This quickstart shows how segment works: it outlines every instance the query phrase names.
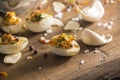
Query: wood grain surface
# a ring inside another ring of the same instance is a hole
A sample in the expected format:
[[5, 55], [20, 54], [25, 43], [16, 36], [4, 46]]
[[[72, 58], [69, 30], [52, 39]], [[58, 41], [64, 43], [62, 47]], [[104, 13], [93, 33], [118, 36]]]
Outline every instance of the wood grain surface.
[[[98, 80], [107, 73], [115, 73], [120, 71], [120, 25], [120, 3], [118, 2], [114, 4], [105, 4], [103, 0], [102, 3], [104, 6], [105, 10], [105, 14], [103, 18], [99, 21], [94, 23], [89, 23], [83, 20], [80, 20], [79, 22], [81, 26], [81, 27], [90, 29], [100, 34], [111, 34], [113, 37], [113, 41], [109, 43], [99, 47], [96, 48], [98, 48], [100, 52], [98, 53], [94, 53], [93, 50], [95, 50], [96, 47], [91, 47], [84, 44], [81, 40], [81, 36], [82, 31], [78, 31], [74, 32], [70, 31], [65, 31], [64, 32], [63, 27], [59, 27], [55, 26], [53, 28], [53, 33], [52, 33], [45, 37], [48, 39], [55, 35], [59, 34], [63, 32], [74, 35], [77, 35], [77, 41], [79, 44], [81, 48], [81, 50], [79, 54], [75, 56], [71, 57], [63, 57], [57, 56], [50, 52], [49, 48], [39, 43], [39, 38], [45, 33], [35, 33], [28, 31], [26, 31], [20, 34], [18, 34], [16, 35], [28, 37], [27, 38], [29, 39], [29, 43], [27, 47], [22, 51], [23, 55], [21, 59], [15, 64], [14, 65], [6, 64], [3, 63], [3, 59], [5, 55], [1, 54], [0, 55], [0, 71], [7, 71], [8, 73], [8, 77], [6, 77], [0, 80]], [[61, 19], [64, 23], [64, 24], [73, 17], [75, 17], [77, 14], [74, 9], [70, 12], [63, 11], [64, 15], [62, 19]], [[105, 29], [107, 28], [102, 27], [98, 27], [97, 25], [99, 22], [104, 23], [109, 21], [112, 20], [113, 20], [114, 24], [113, 23], [113, 28], [110, 30]], [[38, 54], [34, 56], [32, 60], [29, 60], [26, 58], [34, 52], [28, 50], [30, 45], [34, 46], [35, 48], [39, 50]], [[42, 8], [50, 8], [49, 13], [56, 14], [53, 10], [52, 2], [55, 1], [63, 1], [61, 0], [49, 0], [47, 4]], [[85, 48], [90, 50], [90, 52], [86, 53], [84, 53]], [[81, 60], [85, 60], [84, 64], [80, 64]], [[79, 5], [82, 7], [85, 5]], [[45, 57], [45, 54], [47, 54], [47, 57]], [[85, 0], [80, 0], [83, 1]]]

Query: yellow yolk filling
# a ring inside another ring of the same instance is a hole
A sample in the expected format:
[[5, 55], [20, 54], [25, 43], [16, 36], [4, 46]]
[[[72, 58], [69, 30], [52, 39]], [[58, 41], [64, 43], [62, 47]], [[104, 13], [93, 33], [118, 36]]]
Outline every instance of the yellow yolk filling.
[[64, 33], [63, 34], [56, 36], [52, 38], [50, 44], [52, 44], [52, 46], [54, 46], [58, 48], [61, 48], [68, 49], [73, 47], [71, 43], [72, 43], [73, 40], [75, 40], [73, 36], [72, 35], [68, 35]]
[[16, 16], [15, 12], [7, 12], [5, 16], [2, 21], [3, 24], [7, 26], [14, 25], [15, 25], [19, 22], [19, 18], [17, 17]]
[[25, 41], [24, 38], [19, 38], [10, 34], [3, 34], [1, 38], [0, 39], [0, 45], [4, 45], [17, 44], [23, 43]]

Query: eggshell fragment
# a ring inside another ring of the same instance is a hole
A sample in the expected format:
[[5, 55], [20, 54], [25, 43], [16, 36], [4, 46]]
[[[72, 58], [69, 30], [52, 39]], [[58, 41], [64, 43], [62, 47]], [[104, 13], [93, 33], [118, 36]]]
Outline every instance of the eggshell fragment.
[[68, 21], [64, 28], [64, 30], [78, 30], [80, 26], [81, 25], [77, 22], [73, 21]]
[[53, 17], [53, 21], [52, 25], [63, 26], [64, 25], [62, 21], [58, 19], [54, 18]]
[[22, 57], [22, 53], [20, 52], [18, 52], [14, 54], [6, 55], [4, 58], [4, 63], [7, 63], [14, 64]]
[[109, 38], [110, 39], [106, 39], [101, 36], [95, 32], [88, 29], [84, 29], [84, 30], [81, 35], [81, 40], [87, 45], [94, 46], [98, 46], [108, 43], [112, 41], [112, 36], [110, 35], [107, 35], [106, 38], [108, 36]]
[[90, 7], [86, 7], [82, 10], [79, 9], [81, 15], [84, 20], [91, 22], [95, 22], [99, 20], [103, 17], [105, 10], [104, 12], [104, 8], [102, 4], [99, 0], [94, 0], [94, 2], [92, 6]]
[[63, 3], [59, 2], [53, 2], [53, 7], [54, 11], [58, 13], [59, 12], [60, 12], [65, 9], [65, 5]]

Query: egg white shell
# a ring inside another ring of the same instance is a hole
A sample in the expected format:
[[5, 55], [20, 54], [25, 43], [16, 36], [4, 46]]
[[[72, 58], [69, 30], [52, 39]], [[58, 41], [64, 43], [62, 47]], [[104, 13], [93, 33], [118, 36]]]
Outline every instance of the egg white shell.
[[59, 2], [53, 2], [53, 7], [54, 11], [58, 13], [59, 12], [63, 11], [65, 9], [65, 5], [63, 3]]
[[62, 26], [64, 26], [63, 22], [61, 20], [54, 18], [53, 17], [53, 21], [51, 25]]
[[52, 52], [57, 55], [62, 56], [72, 56], [77, 55], [80, 51], [80, 47], [76, 41], [74, 41], [73, 40], [72, 45], [77, 45], [79, 47], [75, 47], [73, 46], [72, 48], [68, 49], [58, 48], [51, 46], [50, 45], [51, 52]]
[[48, 17], [44, 19], [40, 20], [42, 21], [37, 22], [33, 22], [29, 20], [27, 20], [26, 25], [26, 26], [30, 31], [35, 32], [41, 32], [45, 31], [49, 28], [50, 28], [53, 22], [53, 17], [49, 16], [51, 17]]
[[95, 32], [92, 31], [88, 29], [84, 29], [84, 30], [81, 35], [81, 39], [86, 45], [97, 46], [102, 45], [106, 43], [106, 39], [105, 39]]
[[28, 43], [28, 39], [24, 37], [19, 37], [19, 39], [24, 39], [25, 41], [19, 44], [15, 44], [7, 45], [0, 45], [0, 53], [5, 54], [13, 54], [18, 52], [22, 50], [26, 47]]
[[22, 53], [20, 52], [16, 52], [18, 53], [6, 55], [4, 58], [4, 63], [15, 64], [17, 61], [18, 63], [18, 60], [22, 57]]
[[9, 26], [5, 26], [5, 25], [1, 23], [1, 27], [0, 27], [4, 32], [14, 34], [21, 32], [23, 23], [21, 18], [20, 20], [19, 18], [19, 20], [18, 24]]
[[80, 26], [81, 25], [77, 22], [73, 21], [68, 21], [64, 28], [64, 30], [78, 30]]
[[91, 22], [95, 22], [99, 20], [103, 17], [105, 10], [104, 12], [104, 8], [102, 4], [99, 0], [94, 0], [94, 2], [92, 6], [93, 7], [87, 7], [82, 10], [80, 10], [81, 15], [84, 20]]

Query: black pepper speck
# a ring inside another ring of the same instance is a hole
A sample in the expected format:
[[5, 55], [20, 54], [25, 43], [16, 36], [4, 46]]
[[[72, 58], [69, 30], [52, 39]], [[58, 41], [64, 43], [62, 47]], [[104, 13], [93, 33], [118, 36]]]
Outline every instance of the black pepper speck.
[[44, 57], [45, 58], [49, 57], [48, 56], [45, 52]]
[[38, 52], [39, 51], [35, 49], [34, 52], [34, 54], [37, 54]]
[[33, 46], [29, 46], [29, 50], [31, 51], [35, 48]]

